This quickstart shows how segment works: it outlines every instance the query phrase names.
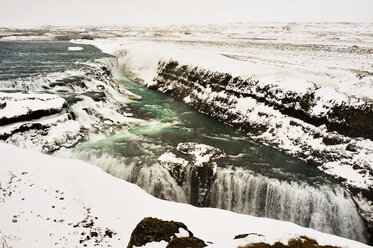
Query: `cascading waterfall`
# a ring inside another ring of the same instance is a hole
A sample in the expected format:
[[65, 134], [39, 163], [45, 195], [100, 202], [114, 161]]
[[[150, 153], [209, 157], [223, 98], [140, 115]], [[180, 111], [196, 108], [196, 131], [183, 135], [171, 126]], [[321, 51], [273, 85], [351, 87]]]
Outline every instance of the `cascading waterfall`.
[[183, 190], [170, 175], [168, 171], [157, 163], [151, 165], [144, 163], [142, 163], [140, 159], [133, 158], [129, 159], [115, 157], [107, 153], [100, 155], [95, 154], [93, 151], [83, 151], [72, 153], [68, 151], [65, 153], [58, 153], [57, 156], [79, 159], [98, 166], [106, 172], [114, 176], [135, 184], [140, 187], [148, 193], [156, 197], [167, 200], [185, 203], [189, 203]]
[[229, 169], [220, 169], [217, 173], [216, 179], [210, 190], [210, 207], [214, 207], [251, 215], [289, 221], [324, 232], [335, 234], [344, 237], [361, 241], [366, 241], [365, 227], [363, 222], [355, 207], [354, 203], [348, 193], [338, 186], [330, 186], [326, 185], [313, 187], [306, 184], [299, 184], [295, 182], [290, 183], [251, 174], [244, 170], [240, 169], [233, 170]]
[[[366, 242], [365, 226], [355, 206], [348, 193], [338, 186], [311, 186], [305, 183], [285, 182], [258, 175], [251, 174], [251, 172], [240, 168], [235, 169], [219, 168], [216, 174], [216, 178], [209, 191], [209, 202], [208, 207], [218, 208], [255, 216], [264, 217], [293, 222], [306, 227], [352, 239]], [[182, 186], [177, 185], [176, 181], [170, 175], [168, 171], [157, 163], [149, 164], [136, 157], [126, 158], [113, 156], [107, 153], [97, 154], [91, 150], [86, 151], [59, 153], [58, 156], [74, 158], [84, 160], [101, 168], [108, 173], [114, 176], [136, 184], [150, 194], [162, 199], [186, 203], [190, 203], [191, 173], [186, 171], [185, 178]]]

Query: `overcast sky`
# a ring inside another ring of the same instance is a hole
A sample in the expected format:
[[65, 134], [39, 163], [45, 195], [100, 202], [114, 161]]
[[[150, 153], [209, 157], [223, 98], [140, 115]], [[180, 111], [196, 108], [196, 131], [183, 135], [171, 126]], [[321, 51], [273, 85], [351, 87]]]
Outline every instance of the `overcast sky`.
[[367, 22], [373, 22], [373, 0], [0, 0], [0, 26], [13, 27], [27, 27], [43, 25], [108, 24], [139, 24], [148, 25], [171, 24], [205, 24], [212, 23], [277, 21], [291, 22], [300, 21], [310, 21]]

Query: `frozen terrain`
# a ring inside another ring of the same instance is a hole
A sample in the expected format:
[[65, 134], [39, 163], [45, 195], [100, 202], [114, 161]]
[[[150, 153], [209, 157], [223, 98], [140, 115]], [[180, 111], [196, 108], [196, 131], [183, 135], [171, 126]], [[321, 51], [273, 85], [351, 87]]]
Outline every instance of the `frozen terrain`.
[[[10, 144], [62, 157], [77, 158], [99, 166], [111, 175], [137, 184], [149, 193], [160, 198], [201, 206], [215, 207], [252, 215], [289, 221], [321, 231], [366, 242], [373, 229], [373, 107], [373, 54], [372, 24], [332, 23], [258, 23], [211, 26], [127, 27], [115, 26], [91, 27], [44, 27], [28, 30], [1, 28], [0, 46], [4, 46], [0, 58], [0, 138]], [[191, 108], [244, 132], [238, 134], [214, 121], [192, 112]], [[25, 54], [35, 47], [35, 68], [23, 65], [33, 65]], [[96, 60], [106, 55], [98, 52], [88, 43], [115, 57]], [[102, 231], [100, 243], [109, 238]], [[58, 40], [47, 45], [39, 40]], [[156, 90], [171, 96], [174, 100], [151, 90]], [[34, 40], [26, 44], [15, 40]], [[72, 39], [77, 44], [61, 41]], [[93, 216], [87, 211], [86, 221]], [[10, 53], [10, 49], [16, 49], [16, 55]], [[288, 158], [285, 153], [297, 159]]]
[[[278, 241], [285, 243], [291, 238], [305, 235], [318, 241], [320, 245], [328, 244], [341, 247], [362, 248], [368, 246], [361, 243], [322, 233], [290, 223], [263, 218], [258, 218], [215, 209], [203, 208], [197, 208], [186, 204], [174, 203], [157, 199], [147, 194], [138, 187], [122, 180], [113, 177], [93, 166], [77, 160], [69, 160], [57, 158], [30, 151], [25, 150], [0, 142], [0, 151], [3, 162], [0, 171], [1, 194], [0, 203], [0, 244], [4, 247], [72, 247], [92, 246], [107, 247], [125, 247], [128, 243], [132, 232], [138, 222], [145, 217], [152, 217], [183, 222], [196, 237], [209, 242], [207, 247], [236, 247], [256, 242], [264, 242], [272, 244]], [[233, 239], [237, 234], [252, 233], [245, 238], [241, 239]], [[161, 242], [158, 247], [166, 247], [167, 242]]]
[[93, 44], [103, 51], [116, 55], [120, 69], [130, 78], [138, 81], [151, 88], [163, 92], [183, 101], [197, 110], [246, 132], [253, 139], [301, 159], [336, 178], [354, 193], [356, 202], [361, 206], [363, 216], [370, 221], [372, 217], [373, 159], [373, 68], [371, 63], [373, 55], [371, 24], [316, 24], [240, 24], [229, 26], [210, 26], [166, 27], [162, 29], [148, 28], [117, 28], [119, 36], [102, 39], [76, 41], [80, 43]]

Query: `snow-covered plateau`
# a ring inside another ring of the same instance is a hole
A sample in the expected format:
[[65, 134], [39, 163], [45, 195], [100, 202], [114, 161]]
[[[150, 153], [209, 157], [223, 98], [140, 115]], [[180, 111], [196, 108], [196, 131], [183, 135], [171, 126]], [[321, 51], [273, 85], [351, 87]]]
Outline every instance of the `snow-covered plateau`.
[[[198, 208], [185, 204], [171, 202], [158, 199], [146, 193], [137, 186], [104, 173], [101, 169], [78, 160], [72, 160], [57, 158], [32, 151], [22, 149], [0, 142], [0, 149], [1, 159], [0, 174], [1, 195], [0, 202], [0, 244], [5, 247], [125, 247], [129, 243], [132, 233], [136, 226], [143, 218], [148, 217], [158, 218], [164, 220], [182, 222], [197, 237], [205, 242], [208, 247], [236, 247], [261, 242], [272, 244], [276, 242], [287, 244], [289, 239], [305, 236], [315, 240], [321, 245], [331, 245], [339, 247], [363, 248], [368, 246], [358, 242], [319, 232], [287, 222], [238, 214], [222, 210], [207, 208]], [[165, 240], [146, 244], [146, 247], [165, 247], [169, 244]], [[181, 237], [189, 234], [181, 228], [174, 236]], [[234, 239], [238, 234], [242, 237]]]

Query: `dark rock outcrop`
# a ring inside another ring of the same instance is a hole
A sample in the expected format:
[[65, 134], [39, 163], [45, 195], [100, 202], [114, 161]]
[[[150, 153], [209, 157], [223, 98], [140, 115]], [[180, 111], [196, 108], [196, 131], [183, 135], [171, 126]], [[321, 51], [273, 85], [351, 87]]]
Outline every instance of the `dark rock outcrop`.
[[252, 243], [245, 246], [241, 246], [238, 248], [337, 248], [339, 247], [328, 245], [319, 245], [317, 241], [306, 236], [301, 236], [298, 238], [290, 239], [287, 245], [280, 242], [276, 242], [272, 245], [263, 242], [259, 243]]
[[179, 238], [176, 238], [171, 241], [167, 246], [166, 248], [202, 248], [207, 246], [204, 241], [198, 238], [194, 237], [183, 237]]
[[181, 229], [188, 233], [188, 237], [193, 239], [188, 240], [176, 240], [173, 246], [169, 247], [183, 247], [176, 245], [181, 245], [188, 242], [195, 243], [199, 244], [198, 240], [193, 238], [193, 234], [187, 227], [186, 225], [180, 222], [169, 221], [165, 221], [160, 219], [150, 217], [146, 217], [139, 223], [133, 231], [128, 245], [127, 247], [129, 248], [141, 246], [151, 242], [156, 242], [165, 241], [171, 244], [170, 242], [175, 239], [179, 239], [177, 235]]
[[210, 146], [196, 143], [192, 142], [186, 143], [181, 143], [177, 145], [177, 150], [185, 154], [192, 155], [193, 157], [193, 166], [190, 167], [191, 181], [191, 185], [190, 200], [192, 205], [199, 206], [206, 206], [207, 197], [207, 193], [210, 187], [214, 180], [217, 165], [214, 160], [224, 157], [224, 153], [220, 149]]
[[177, 181], [178, 185], [182, 185], [182, 184], [184, 180], [185, 172], [185, 168], [188, 164], [188, 161], [181, 158], [176, 157], [176, 155], [172, 153], [165, 153], [159, 157], [158, 160], [162, 166], [166, 168], [169, 172], [172, 177]]
[[[190, 204], [197, 206], [207, 206], [208, 198], [207, 194], [211, 186], [214, 181], [217, 167], [216, 160], [225, 156], [224, 152], [217, 148], [203, 144], [191, 142], [177, 144], [178, 145], [176, 149], [181, 153], [189, 156], [189, 161], [179, 157], [172, 153], [166, 153], [159, 157], [158, 160], [162, 166], [166, 168], [169, 171], [171, 176], [175, 178], [178, 184], [181, 185], [187, 180], [189, 180], [190, 188]], [[185, 178], [187, 174], [189, 178]]]

